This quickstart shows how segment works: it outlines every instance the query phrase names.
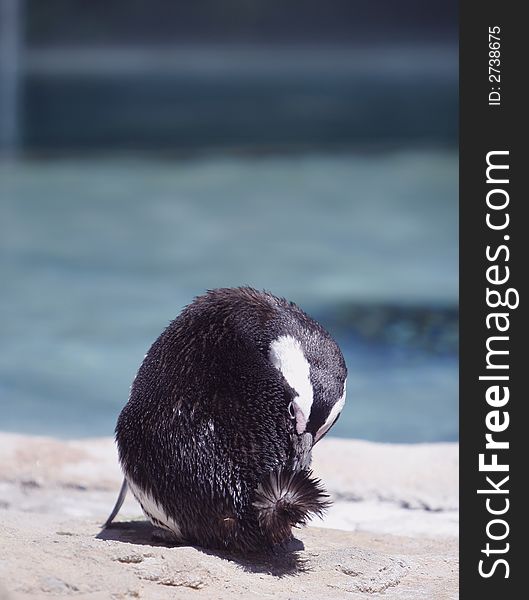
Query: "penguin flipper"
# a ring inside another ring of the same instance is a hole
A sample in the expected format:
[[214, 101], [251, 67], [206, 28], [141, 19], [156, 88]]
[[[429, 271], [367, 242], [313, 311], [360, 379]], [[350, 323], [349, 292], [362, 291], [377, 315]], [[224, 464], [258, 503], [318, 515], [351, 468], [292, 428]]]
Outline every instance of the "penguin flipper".
[[105, 523], [103, 527], [106, 528], [111, 526], [113, 520], [117, 515], [125, 499], [127, 493], [128, 487], [127, 480], [124, 478], [117, 500], [113, 509], [111, 513]]

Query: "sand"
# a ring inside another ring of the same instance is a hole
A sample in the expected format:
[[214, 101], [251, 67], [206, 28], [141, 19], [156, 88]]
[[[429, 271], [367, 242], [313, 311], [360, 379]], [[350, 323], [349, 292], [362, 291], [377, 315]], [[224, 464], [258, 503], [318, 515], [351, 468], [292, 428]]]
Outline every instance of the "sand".
[[314, 450], [314, 469], [333, 497], [334, 504], [323, 521], [314, 521], [310, 526], [297, 530], [289, 552], [271, 557], [243, 559], [194, 547], [172, 547], [157, 538], [152, 527], [142, 519], [139, 507], [130, 494], [121, 511], [118, 526], [101, 532], [101, 527], [115, 500], [122, 479], [111, 438], [67, 441], [0, 432], [0, 599], [73, 597], [81, 599], [120, 598], [289, 599], [374, 598], [387, 599], [454, 599], [458, 597], [458, 448], [456, 444], [394, 445], [326, 437]]

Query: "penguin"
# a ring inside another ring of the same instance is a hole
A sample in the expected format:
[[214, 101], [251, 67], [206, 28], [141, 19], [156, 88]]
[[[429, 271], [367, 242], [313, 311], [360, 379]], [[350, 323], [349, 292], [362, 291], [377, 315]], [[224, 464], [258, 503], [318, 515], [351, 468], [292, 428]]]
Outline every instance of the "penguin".
[[117, 421], [115, 435], [124, 481], [117, 503], [105, 525], [110, 526], [130, 488], [147, 518], [175, 542], [245, 554], [267, 551], [286, 545], [292, 537], [292, 528], [303, 525], [314, 515], [321, 516], [331, 503], [321, 482], [310, 470], [312, 447], [330, 431], [345, 403], [347, 368], [339, 347], [327, 331], [292, 302], [249, 287], [213, 289], [196, 298], [171, 322], [149, 349], [132, 384], [130, 396]]

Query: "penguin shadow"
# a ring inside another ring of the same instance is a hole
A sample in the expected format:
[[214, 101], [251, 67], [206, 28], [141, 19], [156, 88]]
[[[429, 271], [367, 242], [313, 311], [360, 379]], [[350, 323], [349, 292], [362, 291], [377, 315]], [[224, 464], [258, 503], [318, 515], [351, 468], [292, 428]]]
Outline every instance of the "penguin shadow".
[[[303, 542], [296, 538], [292, 538], [287, 544], [274, 548], [271, 552], [255, 553], [243, 555], [223, 550], [214, 550], [203, 548], [199, 546], [192, 546], [197, 550], [209, 556], [216, 556], [224, 560], [235, 563], [247, 572], [267, 574], [280, 578], [288, 576], [294, 576], [310, 570], [306, 559], [300, 554], [305, 548]], [[96, 535], [96, 539], [118, 541], [124, 543], [171, 548], [183, 547], [177, 543], [163, 530], [154, 526], [147, 520], [113, 522], [110, 526], [105, 527]]]

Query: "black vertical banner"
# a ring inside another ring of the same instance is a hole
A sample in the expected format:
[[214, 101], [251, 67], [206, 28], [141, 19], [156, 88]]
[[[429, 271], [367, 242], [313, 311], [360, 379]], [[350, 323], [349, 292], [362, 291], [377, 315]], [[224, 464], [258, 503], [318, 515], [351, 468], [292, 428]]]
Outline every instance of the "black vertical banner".
[[524, 339], [529, 333], [526, 316], [529, 251], [529, 231], [523, 217], [529, 205], [528, 192], [521, 188], [529, 170], [524, 160], [528, 157], [523, 141], [528, 129], [527, 106], [525, 95], [528, 52], [526, 26], [521, 13], [525, 4], [511, 0], [500, 2], [462, 0], [460, 14], [460, 372], [461, 524], [460, 528], [461, 574], [461, 598], [514, 598], [525, 594], [525, 534], [529, 531], [522, 513], [528, 504], [526, 487], [529, 471], [527, 465], [529, 433], [524, 415], [529, 396], [524, 380], [529, 378], [529, 358]]

